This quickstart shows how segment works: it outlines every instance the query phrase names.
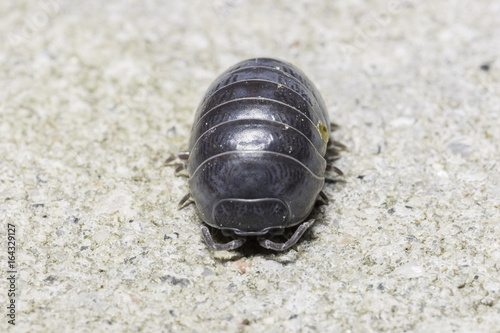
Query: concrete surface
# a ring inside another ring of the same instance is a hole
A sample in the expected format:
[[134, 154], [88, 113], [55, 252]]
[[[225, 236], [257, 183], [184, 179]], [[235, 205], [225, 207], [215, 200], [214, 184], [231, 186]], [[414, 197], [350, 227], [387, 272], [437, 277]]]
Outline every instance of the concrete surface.
[[[9, 325], [5, 313], [0, 318], [0, 331], [45, 332], [139, 331], [144, 332], [432, 332], [500, 332], [500, 219], [499, 208], [500, 2], [496, 1], [302, 1], [130, 1], [15, 0], [0, 3], [0, 245], [2, 314], [7, 304], [7, 223], [16, 225], [16, 326]], [[336, 165], [345, 172], [345, 183], [325, 187], [332, 202], [318, 214], [318, 222], [300, 243], [286, 253], [274, 253], [250, 244], [238, 252], [211, 253], [200, 237], [201, 222], [193, 205], [178, 211], [175, 205], [187, 191], [186, 177], [174, 177], [174, 168], [163, 165], [167, 156], [186, 147], [194, 111], [207, 86], [223, 70], [238, 61], [255, 56], [270, 56], [290, 61], [306, 72], [322, 92], [332, 119], [342, 126], [334, 136], [350, 148]]]

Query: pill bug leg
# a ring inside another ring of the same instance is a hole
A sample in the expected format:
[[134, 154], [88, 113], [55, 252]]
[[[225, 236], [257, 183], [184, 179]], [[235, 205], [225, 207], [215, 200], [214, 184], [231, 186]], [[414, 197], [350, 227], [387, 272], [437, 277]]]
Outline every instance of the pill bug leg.
[[[338, 160], [342, 151], [348, 150], [347, 146], [338, 141], [333, 140], [330, 136], [330, 140], [328, 141], [326, 154], [325, 155], [325, 159], [327, 160], [326, 171], [333, 171], [339, 176], [343, 177], [344, 173], [338, 168], [331, 163]], [[325, 183], [334, 183], [340, 181], [336, 179], [331, 177], [325, 177]], [[337, 130], [341, 127], [335, 123], [331, 122], [330, 127], [332, 132]]]
[[173, 154], [168, 158], [166, 159], [165, 163], [168, 164], [173, 161], [177, 159], [183, 160], [187, 160], [189, 157], [190, 152], [188, 151], [181, 151], [175, 154]]
[[246, 239], [244, 238], [238, 238], [231, 241], [227, 243], [221, 244], [215, 243], [207, 227], [203, 226], [205, 227], [202, 227], [202, 233], [207, 244], [210, 247], [214, 250], [219, 251], [225, 250], [230, 251], [228, 250], [233, 250], [240, 247], [245, 243]]
[[326, 156], [327, 161], [334, 161], [339, 159], [340, 157], [340, 153], [349, 149], [343, 144], [337, 141], [331, 140], [328, 142]]
[[[187, 169], [187, 161], [189, 157], [190, 153], [189, 151], [181, 151], [177, 153], [170, 156], [170, 157], [166, 159], [165, 164], [168, 165], [178, 165], [178, 166], [175, 171], [176, 174], [182, 171], [183, 170]], [[178, 162], [173, 162], [176, 160], [181, 160]]]
[[339, 175], [339, 176], [343, 176], [344, 174], [340, 169], [336, 167], [329, 163], [328, 163], [326, 167], [326, 171], [333, 171]]
[[297, 229], [290, 239], [283, 243], [277, 243], [263, 237], [258, 238], [259, 243], [262, 247], [273, 250], [280, 251], [286, 250], [296, 244], [297, 242], [302, 236], [308, 228], [314, 224], [315, 220], [314, 219], [309, 221], [302, 223]]
[[336, 149], [340, 151], [347, 150], [348, 150], [347, 146], [338, 141], [332, 140], [328, 142], [328, 148], [334, 147]]
[[[328, 148], [326, 156], [327, 163], [326, 167], [326, 171], [332, 171], [338, 175], [338, 176], [343, 177], [344, 173], [337, 167], [332, 164], [332, 163], [340, 158], [340, 149], [339, 149], [335, 147], [332, 149]], [[330, 175], [325, 177], [325, 182], [328, 183], [332, 183], [343, 182], [343, 181], [337, 178], [331, 176], [331, 173]]]
[[[188, 151], [180, 151], [179, 153], [173, 154], [168, 158], [166, 159], [165, 164], [167, 165], [171, 164], [172, 165], [180, 165], [176, 168], [175, 172], [176, 174], [181, 171], [186, 169], [187, 167], [187, 161], [189, 157], [190, 152]], [[192, 203], [194, 202], [190, 200], [188, 204], [185, 203], [190, 199], [191, 195], [192, 194], [188, 193], [179, 201], [178, 206], [179, 210]], [[183, 162], [177, 162], [171, 163], [176, 160], [179, 160]]]
[[326, 205], [329, 203], [329, 200], [326, 194], [322, 191], [320, 191], [319, 196], [317, 200], [320, 201], [321, 204]]
[[190, 201], [187, 205], [186, 203], [189, 199], [192, 196], [190, 195], [192, 194], [188, 193], [179, 201], [178, 206], [178, 208], [179, 210], [190, 204], [194, 202], [195, 201]]
[[330, 127], [332, 132], [333, 131], [338, 130], [340, 127], [341, 126], [333, 122], [330, 122]]

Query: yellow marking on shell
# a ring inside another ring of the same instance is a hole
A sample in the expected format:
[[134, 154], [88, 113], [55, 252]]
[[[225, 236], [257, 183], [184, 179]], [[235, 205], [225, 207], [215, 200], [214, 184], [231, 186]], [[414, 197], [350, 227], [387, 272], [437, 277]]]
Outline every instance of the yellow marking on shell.
[[329, 135], [327, 127], [321, 121], [319, 122], [318, 123], [317, 128], [322, 138], [325, 143], [328, 143], [329, 139]]

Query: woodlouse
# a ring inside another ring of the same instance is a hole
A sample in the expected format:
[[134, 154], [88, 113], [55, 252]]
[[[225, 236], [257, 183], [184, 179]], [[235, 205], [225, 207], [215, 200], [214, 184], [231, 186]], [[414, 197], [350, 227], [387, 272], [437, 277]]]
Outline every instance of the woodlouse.
[[[327, 166], [326, 156], [335, 160], [340, 144], [329, 140], [331, 126], [324, 102], [314, 84], [297, 68], [289, 63], [269, 58], [257, 58], [240, 62], [224, 72], [212, 83], [197, 110], [190, 137], [189, 150], [172, 156], [167, 162], [177, 158], [185, 161], [178, 169], [188, 168], [190, 193], [181, 200], [180, 206], [191, 196], [204, 222], [212, 227], [220, 229], [225, 236], [230, 236], [234, 240], [223, 244], [215, 244], [207, 227], [203, 227], [202, 232], [207, 244], [215, 250], [230, 250], [240, 247], [245, 241], [247, 236], [257, 236], [261, 247], [276, 250], [284, 250], [294, 245], [315, 220], [305, 222], [319, 197], [327, 198], [322, 192]], [[281, 244], [268, 238], [282, 234], [285, 228], [299, 225], [291, 238]], [[340, 170], [327, 164], [340, 174]]]

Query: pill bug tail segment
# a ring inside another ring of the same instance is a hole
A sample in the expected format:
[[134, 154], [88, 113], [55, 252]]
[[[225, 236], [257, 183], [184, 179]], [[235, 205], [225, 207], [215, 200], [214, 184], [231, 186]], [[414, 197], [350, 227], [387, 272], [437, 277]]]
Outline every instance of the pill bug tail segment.
[[302, 236], [310, 226], [314, 225], [315, 219], [309, 221], [301, 223], [295, 232], [290, 239], [283, 243], [277, 243], [263, 237], [258, 237], [259, 244], [263, 247], [269, 249], [277, 251], [283, 251], [288, 249], [297, 243], [297, 242]]
[[236, 249], [240, 247], [246, 242], [246, 238], [240, 238], [234, 239], [231, 241], [227, 243], [219, 244], [214, 242], [212, 237], [207, 227], [203, 226], [202, 229], [202, 233], [205, 240], [205, 241], [209, 247], [216, 251], [220, 251], [225, 250], [227, 251]]

